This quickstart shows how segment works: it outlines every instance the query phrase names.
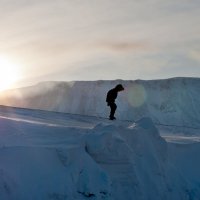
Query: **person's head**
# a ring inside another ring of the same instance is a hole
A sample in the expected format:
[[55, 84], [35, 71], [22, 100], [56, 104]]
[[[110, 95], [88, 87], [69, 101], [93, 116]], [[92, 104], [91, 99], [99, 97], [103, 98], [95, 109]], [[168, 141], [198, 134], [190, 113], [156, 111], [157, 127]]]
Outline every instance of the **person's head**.
[[119, 92], [124, 90], [124, 87], [120, 84], [119, 84], [114, 88]]

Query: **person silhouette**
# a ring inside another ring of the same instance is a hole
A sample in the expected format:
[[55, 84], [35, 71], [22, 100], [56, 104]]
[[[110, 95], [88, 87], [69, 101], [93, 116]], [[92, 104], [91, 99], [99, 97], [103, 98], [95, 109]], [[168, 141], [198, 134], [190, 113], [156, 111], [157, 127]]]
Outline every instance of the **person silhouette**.
[[116, 119], [114, 115], [117, 108], [117, 105], [115, 103], [115, 99], [117, 98], [118, 92], [120, 92], [124, 90], [124, 88], [121, 84], [117, 84], [119, 85], [116, 85], [116, 87], [112, 89], [107, 92], [106, 103], [107, 101], [107, 106], [110, 106], [110, 114], [109, 118], [110, 120], [114, 120]]

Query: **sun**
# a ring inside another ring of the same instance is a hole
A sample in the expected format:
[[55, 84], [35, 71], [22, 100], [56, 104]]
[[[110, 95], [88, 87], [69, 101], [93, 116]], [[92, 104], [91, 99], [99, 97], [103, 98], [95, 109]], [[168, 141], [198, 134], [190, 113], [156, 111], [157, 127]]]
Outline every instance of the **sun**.
[[20, 79], [19, 68], [17, 64], [13, 63], [8, 58], [1, 56], [0, 57], [0, 91], [2, 91], [10, 88], [14, 86], [14, 83]]

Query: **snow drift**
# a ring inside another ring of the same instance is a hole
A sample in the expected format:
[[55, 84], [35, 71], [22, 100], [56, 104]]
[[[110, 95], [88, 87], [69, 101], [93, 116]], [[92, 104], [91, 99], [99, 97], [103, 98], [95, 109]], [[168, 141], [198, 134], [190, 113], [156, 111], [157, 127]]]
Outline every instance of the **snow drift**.
[[106, 105], [105, 99], [107, 91], [112, 88], [117, 84], [121, 83], [125, 87], [125, 91], [119, 94], [117, 101], [118, 107], [116, 115], [118, 119], [127, 120], [137, 120], [143, 117], [150, 117], [155, 123], [159, 124], [172, 125], [186, 127], [200, 128], [200, 78], [171, 78], [173, 79], [159, 80], [154, 80], [146, 81], [142, 80], [130, 81], [117, 80], [113, 81], [87, 81], [65, 82], [46, 82], [38, 84], [34, 86], [13, 90], [7, 91], [1, 94], [0, 99], [0, 104], [19, 107], [39, 109], [53, 111], [96, 116], [107, 117], [109, 113], [109, 109]]
[[[0, 199], [13, 200], [17, 199], [24, 200], [54, 200], [97, 199], [120, 200], [124, 199], [129, 200], [147, 200], [151, 199], [158, 200], [195, 200], [199, 198], [200, 194], [200, 173], [199, 175], [200, 160], [195, 157], [200, 151], [200, 142], [194, 145], [183, 145], [169, 144], [160, 136], [158, 131], [150, 118], [143, 118], [134, 123], [120, 122], [111, 122], [108, 120], [101, 120], [101, 123], [95, 125], [98, 121], [91, 117], [87, 118], [83, 116], [64, 115], [60, 113], [56, 113], [23, 109], [9, 109], [1, 108], [0, 127]], [[82, 122], [88, 124], [88, 121], [94, 125], [87, 128], [82, 126]], [[68, 121], [71, 126], [63, 125], [61, 120]], [[76, 125], [72, 126], [72, 122], [76, 121]]]
[[[160, 136], [151, 119], [147, 118], [143, 118], [128, 128], [124, 128], [115, 126], [104, 126], [100, 125], [94, 128], [86, 141], [86, 149], [89, 154], [109, 175], [112, 184], [111, 191], [111, 197], [116, 200], [127, 199], [145, 200], [147, 199], [161, 200], [171, 199], [169, 200], [186, 199], [194, 199], [198, 197], [200, 193], [199, 186], [194, 184], [195, 176], [189, 176], [186, 178], [184, 174], [181, 174], [174, 164], [176, 160], [171, 158], [172, 155], [169, 156], [168, 144]], [[184, 169], [187, 171], [184, 166], [178, 166]], [[198, 143], [198, 151], [199, 151], [200, 146]], [[199, 167], [199, 160], [197, 165]], [[183, 165], [186, 160], [184, 159]]]

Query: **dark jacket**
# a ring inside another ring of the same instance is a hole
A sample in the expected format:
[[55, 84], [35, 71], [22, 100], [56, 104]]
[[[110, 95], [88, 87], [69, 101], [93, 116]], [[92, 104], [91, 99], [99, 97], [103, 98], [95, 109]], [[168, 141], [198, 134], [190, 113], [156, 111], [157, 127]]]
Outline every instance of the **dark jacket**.
[[113, 103], [114, 103], [116, 98], [117, 98], [118, 90], [115, 88], [112, 89], [108, 91], [106, 101], [108, 104]]

